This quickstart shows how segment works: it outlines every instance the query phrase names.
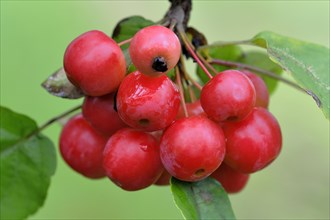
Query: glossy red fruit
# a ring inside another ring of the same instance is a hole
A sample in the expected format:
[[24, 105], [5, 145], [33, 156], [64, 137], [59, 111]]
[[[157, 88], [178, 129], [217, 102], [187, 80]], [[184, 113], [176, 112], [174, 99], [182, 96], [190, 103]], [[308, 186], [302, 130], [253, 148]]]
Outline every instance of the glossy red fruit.
[[241, 120], [249, 114], [253, 108], [255, 104], [256, 96], [254, 87], [251, 81], [244, 74], [239, 71], [235, 70], [227, 70], [220, 73], [210, 80], [202, 89], [200, 98], [202, 107], [208, 116], [214, 120], [218, 122], [227, 121], [236, 121]]
[[90, 125], [80, 113], [79, 115], [72, 117], [65, 125], [62, 130], [59, 141], [60, 151], [63, 158], [70, 167], [79, 173], [87, 177], [92, 178], [100, 178], [105, 176], [105, 172], [102, 165], [103, 154], [103, 150], [107, 141], [107, 138], [99, 133], [94, 129]]
[[152, 76], [156, 76], [167, 72], [171, 69], [177, 64], [180, 57], [181, 51], [181, 45], [179, 40], [175, 33], [171, 30], [163, 26], [157, 25], [153, 25], [144, 28], [137, 32], [130, 43], [129, 51], [131, 59], [136, 68], [143, 73]]
[[160, 145], [161, 157], [165, 169], [173, 176], [184, 181], [198, 181], [208, 176], [219, 167], [223, 160], [225, 153], [225, 138], [222, 130], [219, 125], [204, 116], [190, 116], [192, 117], [183, 118], [176, 121], [169, 127], [165, 131], [162, 137]]
[[108, 141], [104, 150], [104, 156], [103, 165], [108, 177], [117, 185], [123, 189], [130, 191], [140, 190], [149, 186], [157, 180], [163, 171], [163, 166], [160, 159], [159, 152], [159, 146], [156, 139], [151, 135], [147, 133], [129, 128], [123, 128], [115, 133]]
[[[195, 102], [190, 103], [186, 103], [186, 105], [188, 116], [201, 115], [205, 115], [206, 117], [206, 114], [201, 106], [200, 100], [196, 100]], [[177, 119], [185, 117], [184, 110], [182, 105], [181, 104], [178, 113], [176, 117]]]
[[126, 72], [126, 65], [124, 56], [120, 48], [115, 41], [102, 32], [101, 31], [93, 30], [94, 31], [89, 31], [79, 36], [70, 43], [65, 52], [64, 57], [64, 68], [68, 78], [73, 84], [81, 89], [86, 95], [95, 96], [101, 96], [115, 91], [124, 77]]
[[255, 106], [261, 107], [268, 108], [269, 102], [269, 94], [267, 86], [262, 78], [255, 74], [247, 70], [243, 70], [240, 72], [242, 72], [249, 77], [249, 78], [253, 84], [256, 91], [256, 101]]
[[259, 107], [255, 107], [251, 113], [242, 121], [233, 123], [227, 122], [223, 126], [227, 142], [226, 143], [226, 155], [225, 160], [226, 164], [238, 171], [244, 173], [252, 173], [262, 169], [271, 163], [279, 155], [282, 145], [282, 138], [280, 126], [274, 116], [270, 112], [263, 108]]
[[110, 136], [118, 130], [125, 127], [129, 127], [121, 119], [115, 109], [114, 93], [113, 93], [102, 96], [96, 97], [86, 96], [83, 103], [82, 107], [82, 111], [83, 115], [86, 119], [95, 129], [99, 131], [106, 136]]
[[171, 175], [165, 170], [164, 170], [160, 177], [158, 179], [154, 184], [160, 186], [165, 186], [170, 185], [170, 183]]
[[237, 193], [243, 190], [247, 183], [250, 175], [249, 174], [241, 173], [233, 169], [224, 163], [222, 163], [220, 167], [210, 175], [219, 182], [220, 182], [223, 187], [227, 193]]
[[120, 86], [117, 95], [117, 105], [118, 113], [124, 122], [134, 128], [141, 129], [145, 131], [151, 131], [160, 130], [170, 125], [175, 118], [179, 108], [180, 102], [180, 96], [178, 90], [169, 78], [165, 75], [158, 77], [152, 77], [142, 74], [138, 70], [126, 76]]

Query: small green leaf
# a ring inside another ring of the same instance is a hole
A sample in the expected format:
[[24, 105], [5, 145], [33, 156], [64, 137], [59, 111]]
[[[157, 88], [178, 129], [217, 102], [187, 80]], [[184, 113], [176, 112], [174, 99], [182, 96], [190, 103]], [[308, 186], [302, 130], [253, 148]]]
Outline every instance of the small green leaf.
[[171, 188], [174, 199], [177, 206], [181, 211], [185, 219], [215, 219], [219, 220], [224, 219], [236, 219], [234, 214], [227, 194], [219, 182], [212, 178], [209, 177], [205, 179], [197, 182], [184, 182], [174, 178], [171, 178]]
[[[229, 61], [236, 61], [242, 58], [243, 54], [242, 50], [239, 46], [235, 45], [229, 45], [225, 46], [217, 46], [206, 49], [202, 51], [203, 54], [214, 59], [219, 59]], [[202, 82], [205, 83], [209, 81], [208, 77], [200, 67], [198, 64], [197, 67], [196, 71], [197, 75]], [[220, 65], [215, 65], [214, 63], [213, 67], [219, 72], [223, 71], [230, 68]]]
[[[279, 75], [283, 74], [283, 69], [278, 65], [269, 59], [268, 55], [264, 52], [258, 51], [247, 51], [242, 58], [238, 60], [238, 62], [246, 64], [252, 66], [275, 73]], [[259, 76], [264, 80], [268, 88], [269, 93], [272, 94], [275, 90], [278, 82], [279, 81], [261, 74]]]
[[[121, 41], [127, 40], [133, 37], [137, 31], [138, 32], [141, 29], [147, 26], [153, 25], [155, 23], [150, 20], [145, 19], [141, 16], [132, 16], [124, 19], [118, 22], [112, 33], [112, 38], [118, 43], [123, 42]], [[130, 44], [125, 44], [121, 46], [121, 48], [124, 54], [126, 63], [127, 71], [127, 73], [130, 73], [136, 70], [135, 66], [132, 64], [128, 49], [129, 45]]]
[[0, 170], [1, 181], [0, 188], [0, 219], [23, 219], [36, 212], [43, 204], [46, 197], [48, 188], [50, 183], [50, 177], [54, 174], [56, 166], [56, 156], [53, 143], [46, 137], [41, 134], [30, 135], [37, 130], [37, 125], [33, 120], [26, 116], [14, 112], [4, 107], [0, 107], [1, 120], [0, 123], [0, 141], [1, 145], [0, 160], [1, 165]]
[[256, 45], [267, 49], [268, 54], [271, 60], [278, 64], [286, 71], [291, 74], [298, 84], [303, 88], [307, 90], [309, 94], [313, 97], [318, 105], [322, 110], [326, 118], [329, 119], [330, 105], [330, 84], [329, 86], [330, 74], [329, 69], [330, 55], [329, 48], [319, 45], [287, 37], [271, 32], [266, 31], [260, 33], [253, 38], [250, 42]]
[[[138, 31], [143, 28], [154, 24], [155, 23], [150, 20], [145, 19], [141, 16], [132, 16], [119, 21], [114, 29], [112, 36], [113, 39], [118, 43], [125, 40], [132, 38], [135, 34]], [[129, 45], [123, 45], [122, 47], [123, 49], [127, 49]]]
[[51, 94], [58, 97], [70, 99], [77, 99], [83, 97], [84, 95], [82, 91], [71, 83], [67, 78], [64, 68], [61, 68], [58, 70], [50, 76], [42, 83], [42, 87], [44, 88]]

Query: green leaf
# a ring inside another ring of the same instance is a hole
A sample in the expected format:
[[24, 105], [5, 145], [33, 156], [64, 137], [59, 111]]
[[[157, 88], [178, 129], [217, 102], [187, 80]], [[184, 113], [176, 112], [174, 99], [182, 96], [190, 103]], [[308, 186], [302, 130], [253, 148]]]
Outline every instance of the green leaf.
[[71, 83], [68, 79], [65, 72], [64, 68], [60, 68], [50, 76], [42, 83], [42, 87], [51, 94], [58, 97], [70, 99], [77, 99], [83, 97], [84, 95], [82, 91]]
[[[229, 61], [236, 61], [242, 58], [243, 54], [242, 50], [239, 46], [235, 45], [227, 45], [225, 46], [216, 46], [203, 50], [202, 52], [206, 57], [210, 57], [214, 59], [219, 59]], [[208, 76], [207, 76], [199, 65], [197, 65], [196, 73], [200, 80], [204, 83], [208, 82], [209, 80]], [[219, 72], [220, 72], [230, 68], [221, 65], [218, 65], [214, 64], [213, 67]]]
[[215, 219], [219, 220], [224, 219], [236, 219], [234, 214], [227, 194], [219, 182], [209, 176], [208, 178], [197, 182], [184, 182], [174, 178], [171, 178], [171, 190], [174, 197], [175, 202], [177, 206], [181, 211], [185, 219]]
[[[141, 16], [131, 16], [119, 21], [114, 29], [112, 34], [112, 38], [118, 43], [131, 38], [141, 29], [147, 26], [153, 25], [155, 23], [150, 20], [145, 19]], [[128, 50], [129, 44], [125, 44], [121, 46], [121, 48], [124, 54], [127, 68], [127, 72], [130, 73], [136, 70], [135, 66], [132, 64]]]
[[[237, 61], [248, 65], [249, 65], [278, 74], [279, 75], [283, 74], [283, 69], [278, 65], [269, 59], [268, 55], [264, 52], [258, 51], [247, 51], [242, 58]], [[272, 94], [275, 90], [278, 82], [279, 81], [261, 74], [259, 76], [264, 80], [268, 88], [269, 93]], [[253, 72], [256, 73], [258, 72]]]
[[[141, 16], [132, 16], [119, 21], [114, 29], [112, 36], [113, 39], [118, 43], [125, 40], [132, 38], [135, 34], [138, 31], [143, 28], [154, 24], [155, 23], [150, 20], [146, 19]], [[128, 45], [127, 44], [122, 46], [123, 49], [127, 49]]]
[[53, 143], [46, 137], [39, 133], [32, 135], [37, 129], [36, 123], [30, 118], [21, 114], [16, 113], [4, 107], [0, 107], [1, 120], [0, 123], [0, 141], [1, 145], [0, 160], [1, 165], [0, 168], [1, 181], [0, 188], [0, 219], [23, 219], [36, 212], [43, 204], [46, 197], [48, 188], [50, 183], [50, 177], [54, 174], [56, 166], [56, 156]]
[[268, 54], [271, 60], [278, 64], [286, 71], [292, 75], [292, 76], [301, 87], [307, 90], [309, 94], [313, 97], [318, 105], [322, 110], [326, 118], [329, 119], [330, 105], [330, 87], [329, 82], [330, 74], [329, 69], [330, 55], [329, 48], [319, 45], [287, 37], [271, 32], [266, 31], [260, 33], [253, 38], [250, 42], [256, 45], [267, 49]]

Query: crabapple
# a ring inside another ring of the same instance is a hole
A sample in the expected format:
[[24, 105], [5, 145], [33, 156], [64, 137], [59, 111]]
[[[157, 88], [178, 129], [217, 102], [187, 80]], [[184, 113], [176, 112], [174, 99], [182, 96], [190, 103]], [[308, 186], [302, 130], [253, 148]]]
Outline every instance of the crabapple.
[[164, 131], [160, 144], [160, 151], [161, 159], [166, 170], [173, 176], [184, 181], [197, 181], [207, 177], [208, 176], [219, 167], [223, 160], [225, 155], [225, 138], [221, 127], [217, 124], [204, 116], [199, 115], [180, 119], [176, 121]]
[[133, 191], [145, 188], [157, 181], [164, 169], [160, 159], [159, 150], [159, 146], [156, 139], [150, 134], [129, 128], [123, 128], [111, 136], [106, 144], [103, 155], [103, 165], [107, 175], [113, 182], [124, 190]]
[[279, 155], [282, 145], [282, 136], [280, 127], [275, 117], [267, 110], [261, 107], [255, 107], [249, 115], [244, 120], [237, 122], [228, 122], [223, 124], [223, 128], [226, 138], [226, 152], [225, 161], [227, 165], [240, 172], [245, 173], [252, 173], [262, 169], [268, 165]]
[[157, 25], [153, 25], [144, 28], [140, 30], [135, 34], [130, 43], [129, 49], [129, 53], [132, 61], [136, 68], [144, 74], [152, 76], [157, 76], [167, 72], [171, 69], [177, 64], [180, 57], [181, 51], [181, 45], [179, 40], [175, 33], [171, 30], [163, 26]]
[[125, 77], [120, 86], [117, 95], [117, 104], [118, 114], [125, 123], [134, 128], [141, 129], [145, 131], [151, 131], [160, 130], [170, 125], [175, 118], [180, 105], [180, 98], [179, 91], [169, 78], [165, 75], [157, 77], [152, 77], [142, 74], [138, 71], [136, 71]]
[[235, 70], [228, 70], [221, 72], [210, 80], [202, 89], [200, 98], [201, 104], [206, 114], [212, 119], [218, 122], [227, 121], [237, 121], [242, 119], [248, 115], [254, 107], [256, 99], [255, 89], [251, 81], [244, 74], [239, 71]]
[[126, 74], [126, 65], [125, 58], [120, 48], [114, 40], [102, 32], [95, 30], [91, 30], [79, 36], [70, 43], [66, 49], [64, 56], [64, 67], [67, 77], [73, 84], [81, 89], [86, 95], [95, 96], [101, 96], [115, 91]]
[[70, 167], [79, 173], [87, 177], [92, 178], [101, 178], [105, 176], [105, 172], [102, 165], [102, 157], [103, 150], [107, 141], [107, 138], [96, 131], [86, 120], [81, 114], [80, 114], [73, 117], [66, 123], [61, 132], [59, 141], [60, 151], [63, 158]]
[[114, 133], [121, 128], [128, 126], [121, 119], [118, 114], [115, 110], [114, 102], [114, 98], [115, 94], [111, 93], [103, 96], [94, 97], [90, 96], [85, 96], [84, 101], [82, 107], [82, 114], [86, 119], [94, 128], [102, 133], [107, 136], [111, 136]]

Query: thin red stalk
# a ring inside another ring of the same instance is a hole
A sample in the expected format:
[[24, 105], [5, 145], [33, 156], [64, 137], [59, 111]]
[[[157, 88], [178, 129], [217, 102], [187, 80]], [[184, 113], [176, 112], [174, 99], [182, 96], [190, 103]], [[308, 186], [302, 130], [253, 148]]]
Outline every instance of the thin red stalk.
[[128, 38], [130, 39], [124, 40], [118, 43], [118, 47], [119, 45], [120, 47], [128, 43], [132, 40], [132, 38]]
[[230, 61], [226, 61], [218, 59], [212, 59], [210, 62], [210, 63], [232, 67], [241, 68], [241, 69], [245, 69], [257, 72], [260, 74], [264, 75], [283, 82], [297, 89], [306, 93], [310, 94], [310, 93], [295, 83], [288, 80], [272, 72], [265, 70], [261, 69], [257, 67], [244, 64]]
[[193, 45], [190, 43], [182, 27], [178, 25], [177, 24], [177, 29], [180, 35], [182, 40], [186, 47], [186, 48], [192, 56], [196, 61], [198, 64], [203, 70], [207, 76], [211, 79], [213, 78], [213, 77], [205, 66], [199, 58], [195, 52], [194, 49]]
[[186, 117], [188, 117], [188, 113], [186, 105], [184, 96], [183, 87], [180, 74], [179, 68], [176, 65], [175, 69], [176, 77], [176, 81], [179, 88], [180, 96], [181, 104], [183, 108], [185, 116]]
[[180, 61], [181, 65], [180, 68], [183, 73], [185, 78], [189, 81], [201, 91], [202, 90], [202, 86], [191, 77], [187, 72], [185, 68], [184, 60], [182, 56], [180, 57]]

